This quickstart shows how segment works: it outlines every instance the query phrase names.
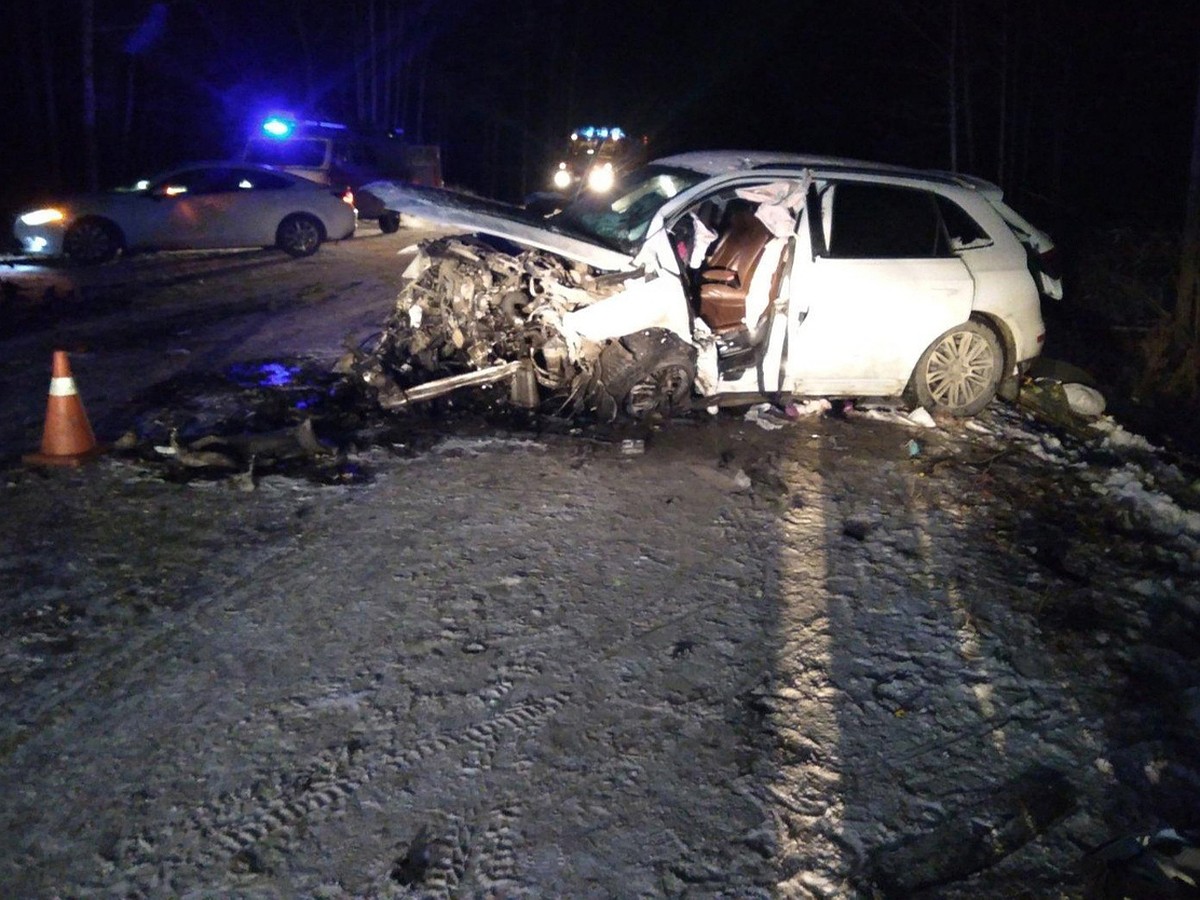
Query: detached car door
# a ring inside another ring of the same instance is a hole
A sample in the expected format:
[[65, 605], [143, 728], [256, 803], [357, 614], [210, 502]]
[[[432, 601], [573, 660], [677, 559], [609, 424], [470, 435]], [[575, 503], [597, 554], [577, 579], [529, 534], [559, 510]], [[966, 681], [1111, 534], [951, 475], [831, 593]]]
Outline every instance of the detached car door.
[[970, 318], [975, 286], [966, 264], [953, 255], [933, 191], [871, 182], [842, 181], [810, 193], [807, 215], [822, 226], [808, 228], [809, 253], [798, 253], [793, 267], [792, 304], [804, 318], [796, 330], [789, 368], [794, 393], [815, 395], [844, 393], [871, 396], [896, 395], [903, 390], [921, 354], [943, 331]]

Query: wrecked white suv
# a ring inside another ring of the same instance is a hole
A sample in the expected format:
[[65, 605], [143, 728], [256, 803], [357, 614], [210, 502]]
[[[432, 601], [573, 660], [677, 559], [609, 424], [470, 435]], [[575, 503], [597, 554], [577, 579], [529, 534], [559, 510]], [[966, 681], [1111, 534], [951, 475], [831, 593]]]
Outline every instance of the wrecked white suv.
[[1040, 353], [1045, 336], [1039, 297], [1062, 297], [1049, 238], [1002, 202], [1000, 188], [976, 178], [837, 159], [770, 154], [708, 152], [662, 158], [631, 175], [611, 195], [583, 197], [549, 220], [489, 201], [383, 181], [370, 186], [390, 210], [471, 233], [424, 243], [406, 275], [410, 278], [376, 348], [358, 359], [354, 370], [377, 389], [381, 404], [391, 409], [466, 385], [511, 379], [513, 399], [531, 405], [546, 394], [560, 395], [607, 418], [621, 413], [639, 417], [695, 406], [739, 405], [795, 397], [906, 397], [911, 403], [960, 415], [975, 415], [1006, 383], [1014, 387], [1024, 366]]

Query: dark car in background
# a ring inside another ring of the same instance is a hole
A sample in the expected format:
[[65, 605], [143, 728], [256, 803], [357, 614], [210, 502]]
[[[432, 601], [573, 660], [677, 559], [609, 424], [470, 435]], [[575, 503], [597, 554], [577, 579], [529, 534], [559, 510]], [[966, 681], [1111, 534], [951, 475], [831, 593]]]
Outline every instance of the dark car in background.
[[314, 182], [336, 188], [348, 188], [354, 193], [353, 201], [359, 218], [377, 220], [384, 233], [398, 230], [400, 218], [387, 212], [380, 201], [368, 192], [359, 192], [362, 185], [378, 179], [396, 180], [432, 187], [442, 187], [440, 152], [438, 146], [408, 144], [400, 131], [365, 132], [337, 122], [303, 119], [287, 115], [273, 115], [264, 120], [258, 130], [247, 142], [240, 156], [244, 161], [270, 165]]

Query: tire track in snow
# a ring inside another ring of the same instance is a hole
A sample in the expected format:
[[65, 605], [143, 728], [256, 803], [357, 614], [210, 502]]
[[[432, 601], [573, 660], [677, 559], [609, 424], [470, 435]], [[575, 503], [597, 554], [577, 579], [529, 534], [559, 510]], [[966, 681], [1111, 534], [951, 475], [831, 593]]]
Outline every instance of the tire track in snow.
[[[470, 779], [490, 770], [499, 742], [529, 738], [570, 700], [570, 693], [562, 691], [548, 696], [524, 700], [461, 729], [437, 731], [400, 746], [393, 740], [375, 745], [354, 740], [326, 749], [297, 770], [271, 772], [257, 779], [256, 783], [194, 807], [178, 821], [167, 823], [156, 833], [143, 833], [122, 842], [110, 875], [120, 874], [152, 891], [162, 889], [161, 872], [172, 872], [171, 889], [182, 889], [219, 871], [257, 871], [268, 845], [294, 844], [303, 826], [330, 819], [344, 812], [352, 795], [374, 778], [391, 771], [407, 772], [443, 754], [462, 752], [461, 779]], [[514, 868], [505, 829], [493, 829], [496, 837], [487, 839], [476, 864], [482, 872], [511, 872]], [[470, 829], [458, 828], [447, 844], [465, 847], [444, 866], [440, 881], [448, 886], [459, 883], [466, 870], [466, 855], [470, 847]], [[516, 686], [507, 669], [475, 696], [495, 704]], [[507, 848], [508, 856], [494, 862], [491, 847]], [[103, 885], [84, 886], [93, 889], [112, 885], [107, 877]], [[530, 671], [518, 666], [516, 672]]]

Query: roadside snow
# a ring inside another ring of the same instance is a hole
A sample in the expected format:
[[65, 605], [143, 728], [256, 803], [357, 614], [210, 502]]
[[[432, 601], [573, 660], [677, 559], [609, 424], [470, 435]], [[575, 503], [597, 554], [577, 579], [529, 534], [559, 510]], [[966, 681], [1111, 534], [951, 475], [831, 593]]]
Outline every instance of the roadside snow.
[[1115, 450], [1126, 449], [1133, 449], [1153, 453], [1161, 452], [1159, 448], [1140, 435], [1128, 432], [1110, 416], [1105, 416], [1094, 422], [1092, 426], [1105, 434], [1104, 445]]
[[1200, 513], [1181, 509], [1171, 497], [1161, 492], [1148, 489], [1143, 482], [1147, 477], [1146, 471], [1134, 463], [1127, 463], [1121, 468], [1109, 473], [1102, 483], [1093, 485], [1093, 489], [1100, 493], [1110, 494], [1131, 504], [1148, 526], [1159, 533], [1170, 536], [1185, 534], [1200, 538]]

